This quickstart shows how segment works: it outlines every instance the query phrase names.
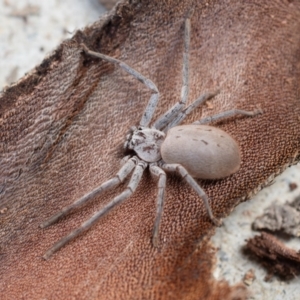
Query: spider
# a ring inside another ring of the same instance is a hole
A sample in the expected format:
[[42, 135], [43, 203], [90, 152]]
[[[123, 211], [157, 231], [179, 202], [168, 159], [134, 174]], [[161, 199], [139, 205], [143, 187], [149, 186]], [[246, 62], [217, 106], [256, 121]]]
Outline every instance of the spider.
[[136, 189], [147, 166], [150, 171], [158, 180], [157, 210], [154, 225], [152, 240], [154, 247], [158, 247], [159, 241], [159, 230], [162, 216], [166, 183], [166, 172], [178, 172], [203, 200], [206, 210], [211, 221], [219, 227], [222, 223], [215, 218], [210, 207], [207, 195], [194, 178], [205, 179], [218, 179], [226, 177], [234, 173], [239, 169], [241, 160], [239, 146], [233, 138], [222, 130], [212, 126], [202, 125], [237, 115], [253, 116], [259, 114], [261, 110], [248, 111], [236, 109], [223, 112], [213, 116], [204, 118], [189, 125], [180, 125], [185, 118], [196, 108], [219, 93], [217, 92], [203, 94], [190, 105], [185, 108], [188, 97], [189, 89], [188, 79], [189, 75], [189, 52], [191, 27], [190, 22], [190, 15], [185, 20], [183, 64], [183, 73], [182, 77], [183, 83], [180, 100], [150, 126], [151, 121], [159, 99], [159, 92], [155, 84], [150, 80], [123, 62], [103, 54], [91, 51], [83, 43], [82, 46], [85, 53], [116, 65], [120, 67], [148, 87], [152, 93], [138, 126], [131, 128], [130, 133], [126, 136], [125, 149], [133, 151], [134, 155], [123, 157], [123, 165], [114, 177], [106, 181], [99, 186], [59, 212], [40, 225], [41, 228], [48, 227], [77, 208], [96, 196], [119, 185], [133, 172], [125, 190], [92, 216], [79, 227], [53, 245], [43, 256], [46, 259], [66, 244], [88, 229], [107, 213], [132, 195]]

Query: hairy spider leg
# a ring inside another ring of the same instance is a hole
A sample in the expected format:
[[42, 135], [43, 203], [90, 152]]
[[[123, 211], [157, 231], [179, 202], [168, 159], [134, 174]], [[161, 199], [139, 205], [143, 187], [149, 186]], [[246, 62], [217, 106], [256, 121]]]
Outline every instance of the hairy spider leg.
[[184, 167], [179, 164], [167, 164], [163, 163], [161, 167], [163, 170], [171, 172], [177, 172], [181, 175], [183, 179], [185, 179], [188, 184], [192, 187], [201, 198], [203, 201], [206, 209], [211, 221], [217, 226], [221, 226], [222, 222], [215, 218], [211, 210], [211, 208], [209, 202], [208, 197], [204, 191], [193, 178], [187, 171]]
[[206, 101], [211, 99], [216, 96], [219, 92], [220, 91], [217, 91], [213, 93], [206, 93], [202, 95], [186, 108], [179, 113], [167, 126], [164, 130], [164, 132], [166, 132], [171, 128], [181, 124], [182, 122], [192, 111], [200, 106], [206, 102]]
[[111, 189], [117, 186], [122, 183], [125, 179], [131, 172], [136, 165], [137, 165], [138, 161], [137, 157], [133, 157], [127, 160], [127, 161], [121, 168], [116, 175], [116, 176], [101, 184], [101, 185], [68, 206], [64, 207], [61, 211], [51, 217], [40, 225], [41, 228], [45, 228], [53, 224], [63, 217], [68, 214], [76, 208], [83, 205], [96, 196], [101, 194], [103, 192]]
[[62, 247], [82, 233], [86, 231], [102, 217], [115, 207], [117, 205], [121, 203], [132, 195], [136, 189], [142, 177], [144, 171], [148, 164], [146, 162], [139, 160], [137, 165], [136, 165], [130, 180], [125, 190], [92, 216], [91, 218], [86, 221], [79, 227], [74, 230], [69, 234], [56, 243], [47, 251], [43, 257], [44, 259], [48, 259], [48, 258]]
[[237, 109], [233, 109], [231, 110], [225, 111], [215, 115], [206, 117], [192, 123], [193, 124], [198, 125], [211, 123], [223, 119], [235, 116], [241, 114], [239, 115], [251, 116], [255, 116], [264, 112], [260, 109], [257, 109], [253, 111], [249, 111]]
[[164, 202], [164, 198], [166, 183], [166, 174], [161, 168], [156, 165], [150, 165], [150, 171], [151, 173], [159, 178], [158, 183], [157, 207], [156, 216], [154, 224], [152, 242], [154, 246], [154, 247], [158, 247], [159, 235], [159, 231], [163, 210]]
[[183, 81], [180, 100], [165, 113], [157, 119], [154, 123], [152, 127], [156, 129], [161, 130], [179, 113], [186, 104], [188, 98], [189, 90], [189, 56], [190, 40], [191, 24], [190, 19], [190, 15], [185, 21], [184, 45], [183, 62], [182, 81]]
[[84, 44], [80, 44], [85, 52], [89, 55], [99, 58], [117, 65], [127, 72], [128, 73], [147, 86], [153, 93], [151, 96], [149, 101], [145, 109], [140, 122], [139, 125], [143, 127], [148, 127], [150, 123], [157, 105], [159, 98], [159, 93], [158, 89], [154, 83], [149, 79], [144, 76], [140, 73], [129, 66], [125, 63], [119, 60], [109, 56], [96, 52], [89, 50]]

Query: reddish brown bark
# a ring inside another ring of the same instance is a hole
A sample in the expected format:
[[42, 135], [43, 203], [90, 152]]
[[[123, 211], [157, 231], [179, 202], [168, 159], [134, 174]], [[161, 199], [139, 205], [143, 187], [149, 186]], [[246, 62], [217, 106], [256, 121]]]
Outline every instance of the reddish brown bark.
[[289, 280], [294, 278], [299, 275], [300, 271], [300, 253], [288, 247], [277, 238], [274, 236], [265, 232], [262, 232], [261, 235], [256, 236], [248, 240], [244, 250], [248, 254], [249, 254], [265, 267], [268, 271], [268, 274], [265, 279], [267, 281], [271, 279], [275, 275], [279, 276], [283, 280]]
[[109, 16], [62, 43], [51, 57], [45, 60], [35, 71], [7, 90], [0, 98], [0, 208], [8, 208], [1, 216], [0, 291], [2, 299], [218, 299], [233, 299], [236, 292], [245, 293], [214, 281], [211, 276], [213, 257], [208, 241], [214, 230], [202, 203], [192, 190], [177, 177], [169, 177], [161, 234], [161, 249], [156, 251], [150, 243], [155, 213], [156, 181], [147, 173], [134, 196], [104, 218], [87, 233], [66, 246], [48, 261], [42, 261], [41, 256], [57, 240], [90, 216], [97, 209], [121, 191], [123, 187], [95, 199], [92, 203], [48, 229], [42, 230], [37, 227], [40, 223], [64, 206], [77, 199], [118, 171], [125, 134], [130, 126], [137, 124], [150, 95], [147, 88], [114, 66], [84, 55], [78, 45], [83, 41], [92, 49], [121, 59], [154, 81], [162, 94], [156, 117], [179, 99], [181, 84], [183, 33], [184, 18], [190, 9], [194, 8], [190, 62], [190, 102], [205, 91], [221, 90], [221, 94], [214, 99], [211, 106], [198, 110], [191, 115], [187, 122], [231, 108], [252, 109], [260, 106], [265, 113], [255, 118], [237, 118], [219, 126], [235, 137], [242, 149], [242, 166], [239, 172], [226, 179], [201, 184], [210, 197], [214, 214], [219, 217], [226, 217], [236, 204], [254, 194], [274, 176], [299, 159], [300, 139], [300, 106], [299, 93], [300, 71], [300, 1], [197, 1], [153, 0], [148, 1], [123, 1]]

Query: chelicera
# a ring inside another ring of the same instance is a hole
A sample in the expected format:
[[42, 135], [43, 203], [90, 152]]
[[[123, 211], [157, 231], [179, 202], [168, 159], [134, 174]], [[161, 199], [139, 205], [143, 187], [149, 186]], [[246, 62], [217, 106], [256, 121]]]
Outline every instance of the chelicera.
[[237, 115], [254, 116], [261, 112], [260, 110], [248, 111], [235, 109], [223, 112], [213, 116], [204, 118], [189, 125], [180, 125], [187, 116], [196, 108], [215, 96], [219, 92], [203, 94], [186, 108], [189, 90], [188, 78], [189, 72], [190, 17], [185, 20], [183, 64], [183, 83], [180, 100], [172, 107], [150, 125], [159, 99], [159, 91], [153, 82], [123, 62], [111, 57], [90, 50], [83, 44], [84, 53], [117, 65], [143, 83], [151, 90], [152, 94], [139, 123], [138, 127], [132, 127], [130, 133], [126, 136], [125, 149], [133, 151], [134, 155], [124, 157], [123, 165], [116, 175], [59, 212], [48, 220], [41, 224], [42, 229], [49, 226], [78, 207], [86, 203], [96, 196], [119, 185], [132, 173], [130, 180], [125, 190], [92, 216], [79, 227], [56, 243], [45, 253], [44, 258], [48, 258], [67, 243], [89, 228], [112, 209], [130, 197], [136, 189], [147, 167], [154, 176], [158, 178], [157, 208], [153, 231], [152, 242], [156, 248], [159, 243], [159, 230], [163, 211], [164, 197], [166, 185], [166, 172], [178, 172], [195, 191], [204, 202], [208, 216], [213, 223], [219, 226], [221, 222], [215, 218], [210, 207], [207, 195], [194, 178], [205, 179], [217, 179], [226, 177], [236, 172], [240, 167], [241, 160], [239, 147], [235, 140], [227, 133], [215, 127], [203, 125]]

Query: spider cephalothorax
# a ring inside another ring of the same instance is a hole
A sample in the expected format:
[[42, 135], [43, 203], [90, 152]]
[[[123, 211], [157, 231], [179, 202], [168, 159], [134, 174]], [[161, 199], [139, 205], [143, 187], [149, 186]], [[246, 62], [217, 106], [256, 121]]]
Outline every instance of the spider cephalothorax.
[[144, 127], [139, 126], [139, 127], [133, 129], [132, 133], [129, 138], [125, 144], [125, 148], [132, 150], [136, 153], [138, 157], [148, 163], [160, 161], [161, 157], [160, 151], [161, 145], [165, 138], [165, 133], [156, 129], [152, 128]]
[[133, 155], [126, 156], [123, 160], [123, 165], [116, 175], [59, 212], [41, 225], [42, 228], [49, 226], [76, 208], [84, 204], [96, 196], [119, 185], [132, 173], [126, 189], [79, 227], [59, 241], [45, 253], [44, 258], [48, 258], [56, 251], [80, 234], [88, 229], [103, 216], [116, 206], [131, 196], [136, 189], [146, 168], [149, 167], [151, 174], [158, 178], [157, 210], [152, 239], [153, 244], [156, 248], [159, 243], [159, 229], [162, 216], [166, 181], [166, 172], [178, 172], [182, 177], [194, 190], [204, 202], [210, 220], [217, 225], [221, 223], [213, 214], [209, 204], [209, 200], [206, 194], [199, 185], [194, 178], [207, 179], [214, 179], [223, 178], [236, 172], [240, 166], [240, 152], [238, 144], [230, 135], [215, 127], [202, 125], [239, 114], [253, 116], [261, 112], [260, 110], [248, 111], [235, 109], [223, 112], [213, 116], [204, 118], [189, 125], [178, 126], [193, 110], [201, 105], [207, 100], [215, 96], [217, 92], [203, 95], [186, 107], [189, 88], [188, 84], [189, 64], [188, 60], [190, 37], [190, 16], [185, 21], [183, 67], [183, 85], [180, 100], [150, 126], [159, 98], [159, 91], [154, 83], [126, 64], [114, 58], [88, 50], [84, 44], [82, 46], [86, 54], [96, 57], [117, 65], [146, 85], [152, 91], [152, 95], [143, 114], [138, 127], [132, 127], [125, 143], [125, 149], [132, 150]]

